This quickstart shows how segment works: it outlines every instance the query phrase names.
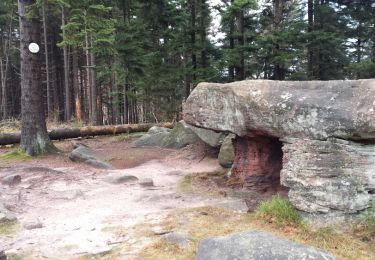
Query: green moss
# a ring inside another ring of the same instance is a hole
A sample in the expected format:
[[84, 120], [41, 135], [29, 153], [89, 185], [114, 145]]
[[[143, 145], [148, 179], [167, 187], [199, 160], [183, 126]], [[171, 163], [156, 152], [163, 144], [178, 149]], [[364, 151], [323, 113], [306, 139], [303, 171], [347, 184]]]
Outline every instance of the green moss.
[[4, 236], [9, 235], [14, 233], [18, 230], [18, 226], [17, 221], [10, 221], [8, 222], [0, 223], [0, 236]]
[[4, 155], [0, 156], [1, 159], [8, 160], [17, 160], [21, 161], [28, 160], [32, 159], [32, 157], [28, 155], [25, 151], [19, 148], [16, 149]]
[[114, 141], [117, 142], [129, 141], [130, 140], [141, 137], [145, 134], [147, 133], [144, 132], [134, 132], [136, 133], [131, 133], [121, 134], [116, 136]]
[[302, 218], [295, 209], [291, 203], [287, 200], [278, 196], [273, 196], [272, 199], [264, 201], [259, 205], [256, 211], [256, 217], [257, 217], [268, 222], [273, 223], [279, 226], [291, 225], [300, 227], [304, 226]]

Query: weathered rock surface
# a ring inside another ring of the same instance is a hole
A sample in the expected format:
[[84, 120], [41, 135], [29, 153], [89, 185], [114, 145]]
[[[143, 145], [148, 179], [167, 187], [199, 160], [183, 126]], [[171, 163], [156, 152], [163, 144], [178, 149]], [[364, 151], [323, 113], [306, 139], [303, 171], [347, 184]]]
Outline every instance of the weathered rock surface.
[[103, 161], [97, 157], [96, 156], [90, 148], [84, 145], [77, 144], [79, 145], [73, 145], [76, 147], [71, 153], [69, 156], [70, 159], [75, 162], [82, 162], [92, 166], [96, 168], [105, 169], [113, 169], [113, 166]]
[[151, 128], [150, 128], [148, 132], [140, 138], [134, 141], [133, 144], [134, 147], [138, 147], [157, 146], [162, 146], [163, 144], [163, 140], [167, 137], [169, 136], [171, 129], [155, 126]]
[[214, 237], [203, 240], [199, 245], [198, 251], [196, 256], [196, 260], [230, 260], [234, 259], [241, 260], [273, 260], [277, 259], [282, 260], [298, 260], [302, 259], [317, 260], [333, 260], [337, 258], [324, 251], [316, 248], [300, 244], [281, 238], [280, 238], [268, 233], [256, 231], [239, 233], [223, 237]]
[[283, 155], [281, 147], [282, 147], [281, 142], [276, 138], [258, 137], [244, 138], [240, 137], [235, 140], [235, 151], [236, 155], [231, 172], [232, 177], [236, 177], [242, 180], [245, 187], [255, 191], [266, 192], [272, 189], [276, 190], [280, 185], [280, 172], [282, 168], [282, 161]]
[[7, 260], [7, 256], [6, 256], [4, 251], [1, 247], [0, 245], [0, 260]]
[[106, 182], [114, 184], [132, 183], [138, 182], [136, 181], [140, 180], [135, 176], [126, 174], [124, 175], [115, 175], [106, 177], [105, 180]]
[[196, 87], [184, 105], [184, 119], [186, 123], [218, 131], [226, 131], [235, 133], [239, 136], [258, 135], [264, 135], [278, 137], [289, 137], [319, 139], [330, 137], [361, 139], [375, 138], [375, 80], [294, 82], [288, 81], [247, 80], [228, 84], [202, 83]]
[[233, 134], [229, 134], [224, 140], [220, 148], [220, 149], [218, 157], [219, 163], [222, 167], [227, 168], [231, 168], [233, 164], [235, 158], [235, 154], [233, 142], [235, 138], [235, 135]]
[[212, 147], [220, 147], [222, 144], [226, 136], [225, 133], [217, 132], [210, 130], [202, 128], [195, 127], [190, 125], [188, 125], [195, 134], [204, 142]]
[[16, 175], [10, 175], [5, 177], [1, 180], [1, 184], [5, 185], [14, 186], [12, 185], [17, 185], [22, 182], [21, 181], [22, 179], [20, 175], [14, 174]]
[[179, 121], [175, 126], [169, 135], [163, 140], [163, 144], [162, 146], [169, 148], [173, 148], [178, 149], [182, 148], [190, 144], [194, 144], [200, 140], [199, 138], [194, 132], [191, 127], [184, 122], [185, 121]]
[[168, 233], [162, 236], [165, 240], [173, 244], [175, 244], [181, 248], [184, 248], [188, 246], [192, 239], [190, 235], [186, 233], [180, 232], [170, 232], [172, 233]]
[[217, 131], [232, 132], [239, 136], [235, 143], [235, 160], [231, 171], [233, 176], [241, 179], [247, 187], [265, 190], [278, 184], [280, 177], [282, 184], [290, 189], [289, 198], [298, 209], [313, 213], [352, 213], [360, 211], [368, 207], [371, 200], [375, 200], [375, 80], [294, 82], [278, 81], [244, 81], [227, 84], [201, 83], [192, 93], [184, 105], [184, 120], [189, 124]]
[[281, 183], [290, 188], [289, 197], [292, 203], [299, 209], [308, 212], [318, 212], [327, 213], [331, 211], [339, 211], [347, 213], [353, 213], [368, 208], [371, 200], [375, 199], [375, 195], [368, 193], [375, 188], [375, 145], [366, 145], [338, 139], [331, 139], [327, 141], [293, 139], [289, 139], [284, 141], [284, 165], [281, 174]]
[[12, 213], [0, 202], [0, 224], [3, 223], [12, 222], [17, 220], [16, 216]]
[[140, 182], [138, 182], [140, 186], [145, 187], [152, 187], [154, 186], [154, 182], [153, 179], [149, 178], [145, 178], [140, 180], [138, 181]]

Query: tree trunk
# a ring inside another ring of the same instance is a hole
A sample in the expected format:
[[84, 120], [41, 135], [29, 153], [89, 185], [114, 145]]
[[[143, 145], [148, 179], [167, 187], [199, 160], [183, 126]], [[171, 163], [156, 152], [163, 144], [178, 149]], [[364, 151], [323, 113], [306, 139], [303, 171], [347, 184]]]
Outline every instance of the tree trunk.
[[[229, 47], [232, 51], [235, 47], [235, 41], [234, 37], [235, 29], [235, 20], [234, 16], [232, 16], [230, 24], [229, 41]], [[229, 77], [230, 81], [235, 81], [235, 69], [233, 65], [234, 64], [231, 64], [228, 69], [229, 69]], [[234, 1], [235, 0], [231, 0], [231, 5], [233, 5]]]
[[194, 82], [196, 79], [197, 61], [197, 57], [195, 49], [196, 41], [196, 0], [190, 0], [190, 27], [191, 25], [190, 32], [191, 56], [193, 72], [192, 73], [192, 81]]
[[75, 114], [75, 119], [80, 122], [81, 120], [82, 122], [81, 100], [81, 94], [79, 84], [79, 74], [78, 57], [78, 53], [77, 49], [74, 49], [73, 54], [73, 86], [74, 94]]
[[373, 21], [372, 38], [372, 60], [375, 64], [375, 4], [372, 4], [372, 9]]
[[89, 120], [91, 123], [93, 118], [92, 115], [92, 99], [91, 88], [92, 84], [91, 82], [92, 78], [91, 75], [91, 71], [90, 66], [91, 68], [90, 57], [90, 52], [89, 48], [90, 48], [86, 21], [85, 23], [85, 45], [86, 65], [86, 92], [87, 92], [85, 96], [86, 96], [88, 101], [88, 106]]
[[[112, 135], [126, 134], [130, 133], [139, 132], [147, 132], [155, 124], [125, 124], [127, 125], [97, 126], [91, 126], [79, 128], [62, 128], [54, 129], [48, 132], [48, 135], [51, 140], [55, 140], [68, 139], [74, 138], [91, 136]], [[8, 133], [6, 134], [0, 134], [0, 145], [6, 145], [19, 143], [21, 138], [21, 133]], [[164, 123], [162, 124], [158, 124], [158, 126], [168, 128], [173, 128], [173, 123]]]
[[40, 45], [41, 39], [40, 34], [41, 28], [37, 13], [31, 18], [27, 18], [26, 10], [30, 10], [35, 2], [35, 0], [19, 0], [18, 3], [20, 30], [21, 73], [21, 89], [22, 93], [21, 100], [22, 121], [21, 130], [21, 148], [25, 150], [26, 153], [32, 156], [52, 151], [53, 147], [47, 132], [45, 120], [45, 116], [42, 99], [42, 90], [40, 64], [40, 53], [33, 54], [28, 49], [28, 45], [33, 42]]
[[91, 80], [91, 94], [92, 112], [92, 119], [91, 123], [94, 125], [98, 125], [98, 111], [97, 92], [96, 81], [94, 67], [95, 69], [95, 56], [93, 52], [93, 46], [92, 39], [90, 39], [90, 44], [91, 42], [90, 49], [91, 47], [90, 57], [91, 65], [90, 63], [91, 69], [91, 74], [90, 72]]
[[53, 112], [51, 96], [51, 87], [50, 70], [49, 59], [47, 33], [46, 10], [45, 12], [45, 2], [43, 2], [42, 7], [43, 32], [44, 44], [45, 60], [46, 80], [47, 103], [47, 116], [49, 119], [52, 118]]
[[[68, 46], [64, 45], [63, 49], [64, 63], [64, 79], [65, 99], [65, 120], [67, 121], [71, 120], [71, 114], [72, 116], [71, 109], [71, 93], [69, 85], [69, 61]], [[65, 11], [63, 7], [62, 10], [62, 26], [65, 26]], [[63, 30], [63, 39], [65, 39], [65, 30]]]
[[240, 55], [240, 65], [238, 69], [238, 73], [237, 78], [239, 80], [244, 80], [246, 76], [245, 75], [245, 61], [244, 48], [243, 48], [245, 44], [245, 21], [244, 12], [245, 11], [241, 10], [239, 16], [238, 21], [239, 19], [239, 32], [238, 43], [241, 48]]
[[313, 32], [314, 24], [314, 5], [313, 0], [308, 0], [308, 32], [310, 33], [309, 37], [308, 52], [308, 73], [310, 78], [312, 77], [313, 73], [313, 50], [311, 40], [312, 35], [310, 34]]
[[201, 46], [202, 50], [201, 51], [201, 64], [202, 68], [207, 68], [208, 66], [207, 48], [206, 43], [207, 39], [206, 30], [206, 25], [205, 21], [209, 15], [209, 14], [205, 12], [206, 8], [206, 0], [201, 0], [201, 6], [200, 11], [201, 9], [200, 18], [200, 30]]

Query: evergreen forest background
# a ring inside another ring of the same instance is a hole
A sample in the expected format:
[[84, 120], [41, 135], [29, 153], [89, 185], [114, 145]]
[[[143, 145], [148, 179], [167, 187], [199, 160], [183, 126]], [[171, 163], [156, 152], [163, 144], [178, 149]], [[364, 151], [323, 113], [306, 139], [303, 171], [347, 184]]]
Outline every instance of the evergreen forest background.
[[[228, 82], [248, 79], [297, 80], [321, 80], [375, 78], [375, 0], [261, 0], [76, 0], [37, 0], [31, 16], [36, 16], [40, 22], [41, 43], [40, 64], [42, 69], [43, 103], [48, 121], [75, 121], [93, 125], [172, 121], [179, 120], [183, 102], [198, 83], [203, 81]], [[19, 20], [17, 10], [17, 0], [0, 0], [0, 120], [20, 118], [21, 108]]]

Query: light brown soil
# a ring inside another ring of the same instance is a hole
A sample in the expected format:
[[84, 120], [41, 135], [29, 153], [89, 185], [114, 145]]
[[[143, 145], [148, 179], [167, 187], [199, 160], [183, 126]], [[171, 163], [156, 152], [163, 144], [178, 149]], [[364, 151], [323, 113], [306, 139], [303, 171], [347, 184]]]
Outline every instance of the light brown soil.
[[[93, 149], [98, 156], [115, 166], [117, 170], [99, 170], [83, 164], [71, 162], [68, 158], [68, 154], [72, 149], [70, 141], [55, 142], [55, 145], [63, 152], [57, 155], [50, 155], [22, 161], [0, 159], [0, 179], [8, 175], [17, 174], [22, 176], [21, 184], [11, 187], [0, 184], [0, 199], [8, 209], [16, 214], [20, 224], [18, 231], [12, 235], [0, 236], [0, 244], [8, 254], [27, 256], [26, 259], [75, 259], [85, 255], [107, 252], [124, 243], [129, 245], [126, 255], [122, 255], [121, 259], [136, 259], [140, 250], [151, 242], [148, 238], [136, 235], [131, 227], [144, 223], [157, 223], [163, 220], [169, 212], [176, 209], [208, 206], [231, 207], [244, 212], [246, 208], [242, 200], [228, 197], [214, 197], [185, 193], [178, 191], [178, 182], [185, 176], [193, 173], [222, 171], [215, 158], [210, 157], [205, 148], [200, 145], [192, 146], [179, 151], [157, 148], [131, 148], [131, 140], [121, 141], [115, 137], [102, 137], [100, 138], [79, 140]], [[142, 187], [136, 183], [112, 184], [105, 181], [111, 177], [121, 176], [125, 174], [133, 175], [139, 178], [152, 178], [156, 187]], [[38, 229], [28, 230], [23, 227], [24, 223], [34, 221], [38, 218], [44, 227]], [[0, 155], [9, 152], [12, 148], [0, 148]]]

